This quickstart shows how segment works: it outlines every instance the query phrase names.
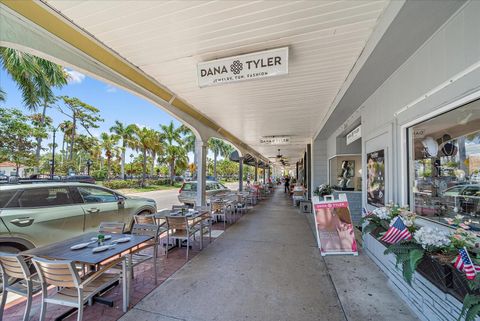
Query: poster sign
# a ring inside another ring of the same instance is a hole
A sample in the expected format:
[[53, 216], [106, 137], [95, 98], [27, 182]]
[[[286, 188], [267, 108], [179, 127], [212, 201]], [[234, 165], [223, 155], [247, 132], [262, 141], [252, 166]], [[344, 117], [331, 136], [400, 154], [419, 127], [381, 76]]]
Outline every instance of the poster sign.
[[198, 87], [203, 87], [241, 81], [258, 79], [263, 78], [281, 75], [288, 74], [288, 47], [281, 48], [220, 59], [199, 63], [197, 66]]
[[378, 207], [383, 207], [385, 204], [385, 154], [384, 150], [379, 150], [367, 154], [367, 203], [373, 206]]
[[357, 255], [357, 244], [355, 239], [354, 228], [350, 214], [348, 201], [344, 199], [338, 199], [340, 200], [317, 202], [314, 203], [314, 211], [318, 244], [322, 256], [333, 254], [350, 254]]

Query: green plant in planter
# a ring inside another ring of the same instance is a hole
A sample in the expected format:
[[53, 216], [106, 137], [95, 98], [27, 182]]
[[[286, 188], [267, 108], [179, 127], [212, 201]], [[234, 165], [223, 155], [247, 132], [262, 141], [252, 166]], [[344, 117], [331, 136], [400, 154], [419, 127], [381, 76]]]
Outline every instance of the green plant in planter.
[[402, 268], [403, 276], [407, 283], [411, 285], [412, 276], [418, 265], [425, 255], [431, 255], [439, 253], [445, 254], [449, 250], [451, 243], [451, 237], [449, 233], [440, 230], [436, 228], [427, 227], [423, 227], [417, 230], [415, 226], [408, 227], [413, 234], [413, 239], [401, 242], [391, 245], [385, 250], [385, 254], [392, 253], [396, 255], [396, 265], [402, 264]]
[[392, 253], [396, 256], [396, 265], [402, 265], [402, 270], [403, 276], [406, 282], [411, 285], [412, 276], [418, 264], [423, 257], [425, 253], [425, 251], [422, 246], [413, 240], [408, 240], [406, 241], [402, 241], [398, 243], [390, 245], [384, 252], [385, 255]]
[[333, 191], [333, 189], [330, 185], [326, 184], [323, 184], [319, 186], [314, 190], [314, 195], [321, 197], [325, 196], [326, 195], [331, 195]]

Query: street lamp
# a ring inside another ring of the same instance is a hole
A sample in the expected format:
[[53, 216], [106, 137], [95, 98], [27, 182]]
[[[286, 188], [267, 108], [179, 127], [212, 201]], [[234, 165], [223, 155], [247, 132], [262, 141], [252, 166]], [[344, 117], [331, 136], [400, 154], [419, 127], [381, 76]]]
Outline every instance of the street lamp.
[[93, 166], [93, 161], [90, 159], [89, 158], [86, 162], [87, 168], [87, 175], [90, 176], [90, 168], [92, 164]]
[[55, 140], [56, 136], [56, 132], [60, 125], [56, 126], [58, 127], [52, 127], [53, 134], [52, 151], [52, 157], [51, 161], [49, 161], [51, 168], [51, 170], [50, 177], [52, 181], [54, 179], [55, 169], [55, 149], [56, 145]]

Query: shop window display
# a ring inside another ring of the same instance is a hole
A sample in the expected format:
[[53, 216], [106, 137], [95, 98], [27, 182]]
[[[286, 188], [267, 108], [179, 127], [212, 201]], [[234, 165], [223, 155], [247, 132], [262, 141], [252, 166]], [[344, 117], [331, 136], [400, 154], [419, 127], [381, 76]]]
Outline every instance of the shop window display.
[[410, 197], [413, 208], [418, 215], [446, 224], [465, 227], [474, 230], [480, 231], [480, 100], [478, 100], [413, 126], [408, 130], [411, 144], [410, 163]]

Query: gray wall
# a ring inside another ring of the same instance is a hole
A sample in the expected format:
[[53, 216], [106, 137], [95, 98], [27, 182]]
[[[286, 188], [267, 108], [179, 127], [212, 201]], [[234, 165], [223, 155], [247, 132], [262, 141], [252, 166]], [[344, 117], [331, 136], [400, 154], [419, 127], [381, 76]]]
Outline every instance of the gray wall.
[[[353, 123], [360, 115], [362, 124], [362, 152], [364, 165], [366, 153], [380, 149], [385, 149], [386, 157], [386, 200], [393, 200], [402, 204], [407, 203], [407, 156], [405, 128], [426, 117], [433, 117], [435, 113], [456, 107], [472, 99], [470, 95], [480, 89], [480, 43], [479, 39], [480, 21], [480, 1], [469, 1], [440, 28], [364, 102], [360, 101], [355, 115], [351, 115], [337, 131], [328, 137], [317, 137], [314, 141], [326, 141], [327, 159], [337, 154], [346, 152], [338, 141], [342, 139], [343, 131]], [[318, 157], [313, 159], [315, 177], [325, 179], [317, 172], [323, 168], [319, 163], [325, 163], [325, 157]], [[363, 171], [364, 188], [366, 180], [366, 171]], [[313, 156], [323, 154], [318, 151]]]

